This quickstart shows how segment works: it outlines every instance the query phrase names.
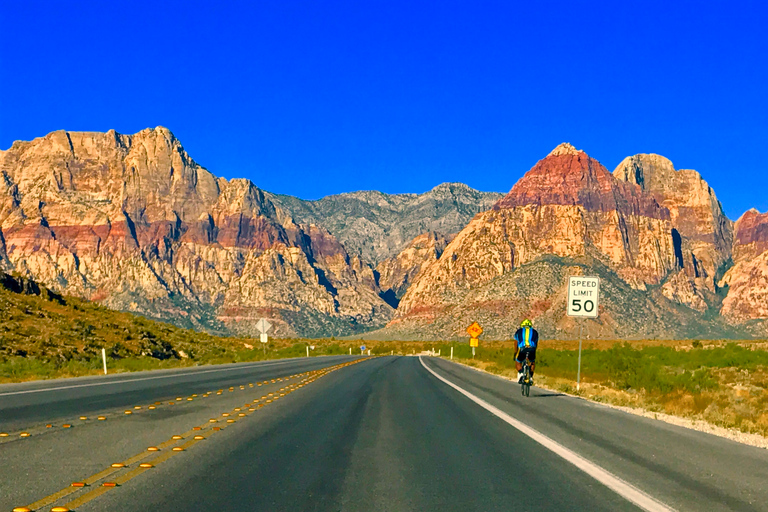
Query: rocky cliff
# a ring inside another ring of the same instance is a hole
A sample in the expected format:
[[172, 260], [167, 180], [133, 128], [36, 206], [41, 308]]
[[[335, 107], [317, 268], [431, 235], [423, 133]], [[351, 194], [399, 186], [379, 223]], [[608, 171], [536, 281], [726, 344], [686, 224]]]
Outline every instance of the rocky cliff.
[[722, 304], [721, 313], [731, 321], [739, 323], [749, 323], [758, 327], [758, 332], [768, 332], [765, 322], [768, 317], [768, 213], [761, 214], [753, 209], [746, 212], [736, 223], [733, 250], [733, 265], [725, 274], [719, 285], [727, 288], [727, 294]]
[[253, 332], [253, 322], [264, 315], [274, 320], [279, 335], [317, 335], [332, 331], [342, 334], [378, 327], [392, 316], [392, 308], [381, 299], [372, 268], [353, 257], [322, 227], [296, 224], [291, 217], [249, 181], [219, 179], [193, 161], [170, 131], [160, 127], [135, 134], [56, 132], [30, 142], [16, 142], [9, 150], [0, 152], [0, 185], [3, 189], [0, 222], [3, 263], [55, 290], [100, 301], [114, 308], [130, 310], [178, 324], [212, 330]]
[[445, 235], [435, 232], [430, 232], [419, 235], [415, 238], [398, 254], [381, 262], [376, 268], [379, 275], [379, 285], [385, 295], [392, 298], [390, 304], [397, 304], [421, 270], [439, 258], [454, 235]]
[[351, 254], [359, 255], [366, 261], [377, 264], [400, 253], [416, 237], [426, 232], [457, 233], [478, 213], [489, 209], [503, 194], [477, 191], [461, 183], [444, 183], [423, 194], [386, 194], [374, 191], [363, 191], [329, 196], [316, 201], [305, 201], [291, 196], [277, 195], [270, 196], [274, 203], [279, 205], [299, 223], [312, 223], [322, 226], [339, 239]]
[[372, 336], [388, 338], [464, 338], [464, 328], [475, 319], [483, 324], [488, 338], [507, 338], [522, 317], [531, 317], [545, 336], [575, 336], [575, 322], [564, 316], [566, 276], [576, 274], [600, 275], [602, 288], [600, 320], [589, 323], [588, 335], [615, 338], [765, 335], [768, 326], [768, 215], [749, 210], [735, 225], [726, 218], [713, 191], [696, 171], [676, 169], [664, 156], [640, 154], [627, 158], [611, 173], [597, 161], [569, 144], [562, 144], [531, 168], [506, 195], [479, 192], [461, 184], [443, 184], [424, 194], [349, 193], [311, 201], [266, 193], [247, 180], [218, 178], [196, 163], [168, 130], [160, 127], [135, 134], [58, 132], [0, 151], [0, 271], [14, 271], [56, 293], [67, 293], [183, 326], [225, 333], [254, 334], [254, 321], [267, 316], [281, 336], [340, 336], [375, 331]]
[[635, 184], [669, 210], [676, 255], [680, 269], [677, 275], [670, 276], [663, 288], [664, 296], [700, 311], [706, 310], [710, 305], [717, 304], [716, 283], [730, 262], [733, 242], [733, 223], [726, 217], [714, 192], [695, 170], [675, 170], [672, 162], [661, 156], [653, 154], [640, 154], [624, 159], [612, 174], [619, 180]]
[[673, 236], [673, 221], [669, 210], [638, 183], [617, 179], [597, 161], [568, 144], [562, 144], [537, 164], [489, 211], [477, 215], [451, 242], [438, 260], [422, 270], [401, 301], [396, 316], [388, 326], [392, 332], [405, 333], [419, 331], [445, 337], [460, 335], [471, 320], [484, 320], [488, 337], [508, 337], [521, 317], [531, 317], [547, 336], [573, 335], [573, 321], [564, 317], [566, 276], [570, 274], [599, 274], [603, 280], [603, 295], [600, 320], [591, 324], [596, 336], [619, 337], [689, 335], [721, 329], [720, 325], [700, 325], [698, 313], [663, 295], [659, 286], [682, 269], [680, 241]]

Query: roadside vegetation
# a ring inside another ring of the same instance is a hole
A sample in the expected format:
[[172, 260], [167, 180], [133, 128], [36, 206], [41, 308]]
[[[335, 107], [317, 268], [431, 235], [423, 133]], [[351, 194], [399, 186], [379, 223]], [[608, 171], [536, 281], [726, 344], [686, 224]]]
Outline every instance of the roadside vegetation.
[[[181, 328], [128, 313], [118, 312], [91, 302], [72, 297], [58, 295], [23, 278], [0, 273], [0, 382], [17, 382], [31, 380], [103, 374], [101, 349], [105, 348], [109, 373], [148, 370], [208, 364], [217, 364], [305, 356], [307, 345], [315, 345], [315, 340], [287, 340], [273, 339], [264, 347], [257, 339], [246, 337], [220, 337]], [[355, 343], [317, 343], [313, 355], [346, 354]]]
[[[545, 343], [537, 354], [536, 383], [554, 390], [580, 395], [595, 401], [636, 408], [699, 420], [723, 427], [768, 436], [768, 343], [752, 341], [667, 341], [649, 340], [623, 343], [601, 341], [587, 343], [582, 353], [581, 391], [576, 391], [578, 352], [575, 342], [556, 342], [553, 349]], [[455, 344], [454, 360], [514, 379], [516, 375], [513, 343], [497, 342], [480, 346], [473, 360], [467, 344]], [[450, 353], [451, 344], [435, 345], [443, 356]]]
[[[221, 337], [180, 328], [127, 313], [118, 312], [84, 300], [60, 296], [19, 277], [2, 274], [0, 278], [0, 382], [9, 382], [100, 374], [102, 370], [101, 348], [105, 349], [110, 373], [306, 356], [307, 346], [315, 346], [310, 355], [360, 354], [362, 344], [374, 355], [396, 354], [411, 355], [431, 351], [448, 358], [453, 347], [455, 360], [510, 378], [515, 378], [514, 345], [511, 341], [482, 342], [473, 360], [468, 343], [310, 339], [271, 339], [265, 348], [253, 337]], [[578, 351], [576, 341], [545, 341], [538, 355], [536, 383], [554, 390], [578, 394], [592, 400], [702, 420], [724, 427], [768, 436], [768, 341], [682, 341], [645, 340], [628, 343], [588, 340], [582, 354], [582, 386], [578, 393], [575, 388]]]

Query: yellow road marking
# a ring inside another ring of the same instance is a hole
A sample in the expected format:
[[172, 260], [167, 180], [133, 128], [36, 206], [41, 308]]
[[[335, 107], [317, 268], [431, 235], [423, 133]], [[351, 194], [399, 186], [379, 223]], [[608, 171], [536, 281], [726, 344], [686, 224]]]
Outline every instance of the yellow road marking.
[[[120, 476], [112, 482], [104, 482], [109, 485], [120, 485], [125, 482], [177, 454], [205, 438], [197, 434], [193, 439], [172, 450], [166, 451], [153, 459], [151, 463], [144, 463]], [[128, 459], [122, 463], [114, 463], [108, 468], [81, 481], [85, 485], [90, 485], [145, 458], [150, 455], [153, 451], [144, 451]], [[71, 510], [88, 502], [112, 488], [103, 485], [93, 489], [61, 507], [55, 507], [51, 510]], [[80, 489], [81, 488], [70, 486], [41, 499], [28, 506], [28, 510], [35, 510], [52, 503]], [[179, 437], [184, 438], [191, 436], [193, 432], [201, 429], [203, 427], [195, 427], [182, 436], [177, 435], [153, 448], [163, 450], [178, 441]], [[315, 370], [317, 377], [308, 381], [313, 381], [326, 374], [349, 365], [366, 360], [361, 359], [352, 363], [337, 365], [319, 371]], [[223, 427], [213, 427], [212, 431], [220, 431]], [[267, 404], [280, 398], [276, 396], [271, 400], [267, 400]], [[63, 424], [62, 428], [70, 428], [70, 424]], [[23, 510], [25, 507], [18, 507], [14, 510]], [[235, 422], [236, 420], [230, 418], [227, 422]], [[310, 375], [314, 372], [306, 372], [306, 375]], [[247, 416], [244, 412], [238, 416]], [[168, 403], [174, 406], [174, 401]], [[230, 414], [224, 412], [224, 417]], [[209, 422], [216, 422], [212, 418]], [[259, 408], [265, 404], [259, 404]], [[130, 414], [131, 410], [125, 413]], [[252, 411], [256, 409], [248, 409]]]

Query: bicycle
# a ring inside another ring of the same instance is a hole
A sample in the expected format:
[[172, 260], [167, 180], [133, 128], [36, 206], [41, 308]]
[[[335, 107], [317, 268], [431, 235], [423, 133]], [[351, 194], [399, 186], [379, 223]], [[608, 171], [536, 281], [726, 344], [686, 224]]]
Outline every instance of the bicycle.
[[521, 387], [522, 395], [528, 397], [530, 392], [531, 383], [532, 383], [531, 367], [531, 363], [526, 353], [526, 357], [523, 363], [523, 369], [522, 367], [523, 374], [523, 378], [521, 383]]

